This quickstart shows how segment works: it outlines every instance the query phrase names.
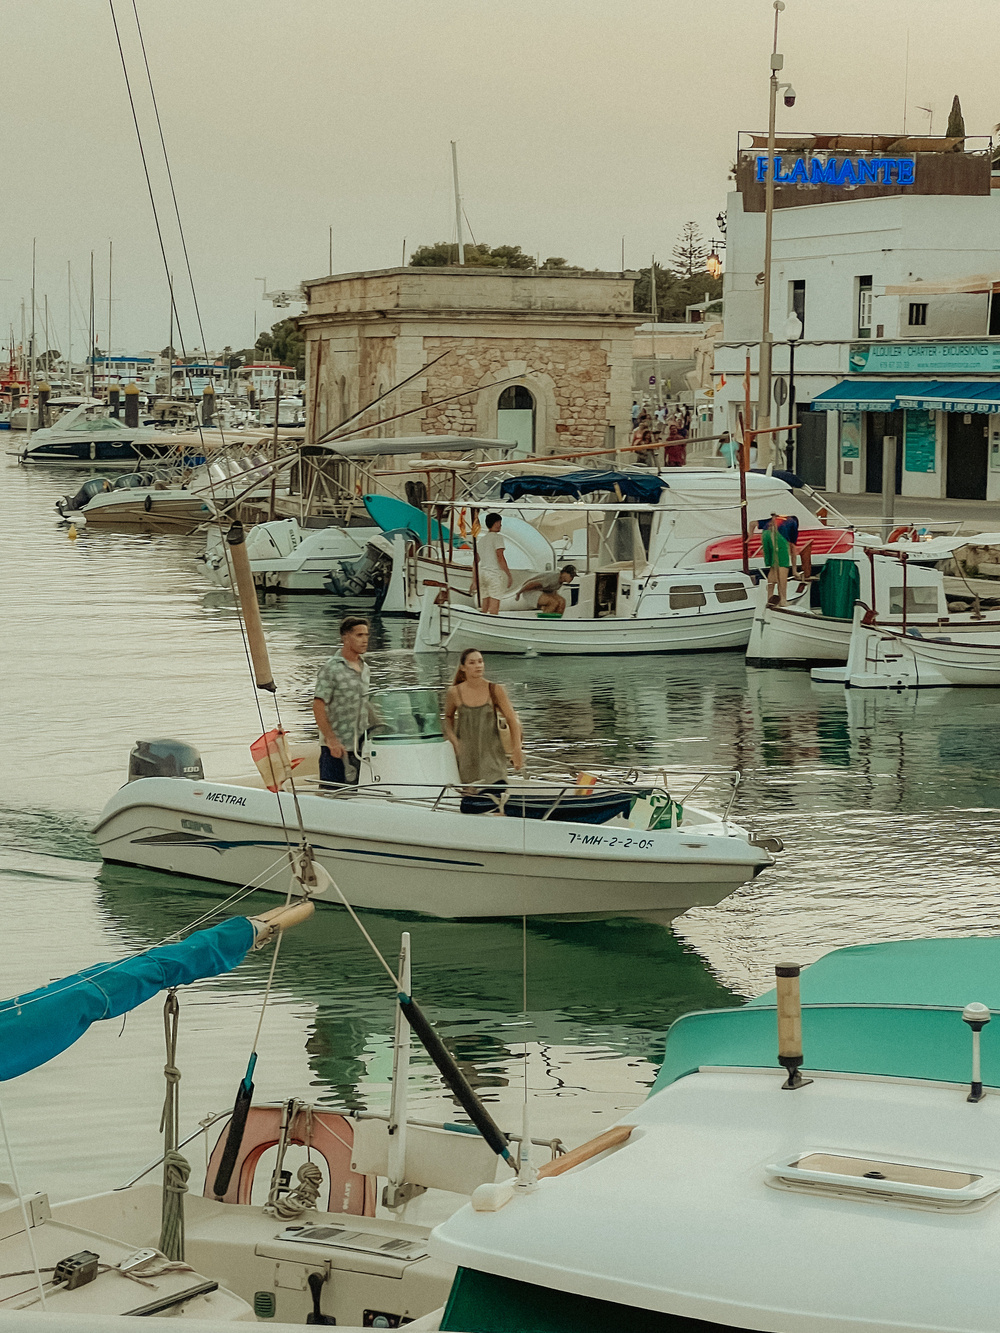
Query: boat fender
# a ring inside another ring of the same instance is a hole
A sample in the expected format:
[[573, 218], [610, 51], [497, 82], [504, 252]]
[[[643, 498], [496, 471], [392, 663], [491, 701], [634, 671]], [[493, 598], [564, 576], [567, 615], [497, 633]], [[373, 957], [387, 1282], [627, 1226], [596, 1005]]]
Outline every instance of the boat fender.
[[471, 1203], [474, 1210], [482, 1212], [495, 1212], [500, 1210], [514, 1198], [514, 1179], [502, 1182], [480, 1184], [473, 1192], [471, 1196]]
[[144, 508], [147, 513], [151, 512], [153, 506], [151, 497], [148, 493], [144, 500]]

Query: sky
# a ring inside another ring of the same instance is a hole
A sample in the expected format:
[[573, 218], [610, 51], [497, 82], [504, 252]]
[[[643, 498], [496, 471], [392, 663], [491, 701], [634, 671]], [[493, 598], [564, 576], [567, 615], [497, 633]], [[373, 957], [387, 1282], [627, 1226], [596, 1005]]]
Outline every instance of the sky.
[[[591, 268], [620, 270], [623, 236], [627, 268], [668, 261], [681, 225], [694, 219], [710, 240], [725, 201], [739, 130], [766, 128], [772, 0], [278, 0], [136, 0], [208, 348], [243, 347], [284, 314], [260, 296], [328, 273], [331, 226], [334, 273], [395, 266], [419, 244], [454, 238], [450, 140], [457, 139], [465, 209], [474, 238]], [[113, 244], [111, 339], [113, 352], [157, 351], [169, 341], [168, 287], [112, 22], [111, 0], [34, 0], [4, 7], [3, 102], [6, 144], [0, 258], [0, 340], [20, 339], [22, 299], [29, 326], [32, 243], [36, 249], [37, 338], [43, 347], [44, 297], [49, 300], [49, 344], [66, 352], [71, 265], [74, 356], [84, 345], [93, 250], [99, 345], [107, 346], [109, 242]], [[961, 96], [968, 135], [989, 134], [1000, 115], [995, 79], [1000, 32], [991, 0], [786, 0], [778, 43], [798, 99], [792, 111], [779, 104], [778, 131], [901, 132], [925, 132], [932, 107], [934, 131], [942, 133], [954, 92]], [[187, 349], [202, 346], [150, 103], [131, 0], [114, 0]]]

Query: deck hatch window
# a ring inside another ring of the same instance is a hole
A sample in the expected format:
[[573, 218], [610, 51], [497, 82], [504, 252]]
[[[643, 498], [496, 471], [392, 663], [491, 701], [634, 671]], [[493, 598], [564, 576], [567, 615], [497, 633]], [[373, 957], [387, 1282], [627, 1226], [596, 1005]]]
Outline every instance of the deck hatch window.
[[706, 597], [701, 585], [676, 585], [669, 588], [669, 601], [670, 609], [684, 609], [700, 607], [706, 605]]
[[715, 592], [718, 602], [725, 603], [748, 600], [748, 594], [745, 586], [741, 583], [717, 583], [715, 587]]
[[764, 1168], [767, 1182], [772, 1187], [845, 1197], [855, 1195], [879, 1203], [900, 1203], [943, 1210], [955, 1210], [982, 1204], [1000, 1191], [1000, 1175], [996, 1171], [912, 1161], [867, 1158], [833, 1150], [815, 1149], [785, 1158]]

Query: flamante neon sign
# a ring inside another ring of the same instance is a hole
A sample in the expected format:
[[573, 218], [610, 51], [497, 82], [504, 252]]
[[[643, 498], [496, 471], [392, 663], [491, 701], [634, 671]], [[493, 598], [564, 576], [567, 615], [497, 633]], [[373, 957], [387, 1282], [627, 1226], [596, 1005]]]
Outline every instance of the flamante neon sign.
[[[777, 153], [773, 159], [775, 183], [827, 184], [839, 187], [872, 184], [912, 185], [915, 181], [915, 163], [912, 157], [830, 157], [826, 159], [798, 157], [786, 171], [783, 167], [784, 158]], [[768, 157], [759, 154], [756, 158], [756, 180], [761, 183], [767, 179]]]

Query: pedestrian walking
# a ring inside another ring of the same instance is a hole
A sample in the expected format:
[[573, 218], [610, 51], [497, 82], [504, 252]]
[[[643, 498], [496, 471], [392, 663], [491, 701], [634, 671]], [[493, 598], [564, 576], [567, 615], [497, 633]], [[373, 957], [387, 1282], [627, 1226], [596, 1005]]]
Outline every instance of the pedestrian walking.
[[321, 783], [346, 785], [357, 784], [360, 770], [360, 755], [366, 733], [377, 718], [369, 700], [370, 671], [364, 656], [369, 640], [369, 624], [364, 618], [349, 615], [340, 624], [341, 648], [321, 666], [314, 691], [313, 709], [321, 740], [319, 774]]
[[687, 447], [686, 442], [681, 435], [679, 426], [675, 423], [669, 426], [665, 446], [665, 466], [670, 467], [684, 466], [686, 462], [686, 453]]
[[501, 731], [501, 718], [509, 733], [512, 765], [518, 770], [523, 767], [522, 732], [519, 720], [503, 686], [488, 680], [485, 673], [485, 663], [481, 650], [467, 647], [463, 652], [445, 703], [444, 731], [456, 754], [461, 782], [468, 787], [498, 791], [507, 783], [508, 761]]

